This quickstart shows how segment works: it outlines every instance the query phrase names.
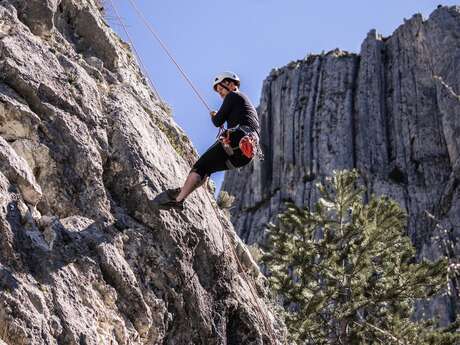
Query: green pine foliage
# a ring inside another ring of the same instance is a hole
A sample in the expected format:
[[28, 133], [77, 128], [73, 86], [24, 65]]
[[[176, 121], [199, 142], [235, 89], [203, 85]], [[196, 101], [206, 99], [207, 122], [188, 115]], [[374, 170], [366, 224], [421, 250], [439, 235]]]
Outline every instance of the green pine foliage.
[[365, 189], [358, 185], [359, 174], [355, 170], [334, 172], [325, 185], [317, 184], [321, 196], [313, 211], [299, 208], [292, 204], [288, 204], [287, 210], [278, 216], [278, 225], [270, 224], [268, 247], [261, 260], [270, 271], [269, 281], [276, 295], [281, 297], [286, 312], [285, 317], [292, 341], [298, 344], [364, 344], [439, 345], [456, 344], [459, 338], [454, 331], [456, 324], [448, 330], [440, 330], [433, 321], [411, 321], [414, 302], [438, 294], [446, 287], [447, 271], [447, 260], [443, 259], [436, 262], [416, 261], [414, 248], [405, 232], [407, 216], [398, 204], [389, 198], [372, 196], [369, 202], [363, 203]]

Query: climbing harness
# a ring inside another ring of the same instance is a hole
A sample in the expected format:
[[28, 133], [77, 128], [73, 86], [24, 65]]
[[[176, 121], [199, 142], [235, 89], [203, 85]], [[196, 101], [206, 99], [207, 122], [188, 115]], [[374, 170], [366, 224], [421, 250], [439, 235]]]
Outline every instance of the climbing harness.
[[[255, 159], [263, 160], [263, 154], [259, 144], [259, 139], [257, 133], [248, 126], [242, 126], [238, 125], [232, 128], [226, 129], [221, 128], [218, 136], [218, 140], [229, 158], [225, 162], [228, 169], [232, 170], [237, 168], [233, 164], [230, 159], [235, 153], [235, 151], [240, 151], [246, 157], [250, 159], [257, 158]], [[231, 134], [238, 130], [242, 131], [244, 135], [239, 141], [238, 145], [232, 148], [231, 138]]]
[[219, 138], [219, 140], [225, 152], [230, 156], [231, 156], [234, 154], [234, 150], [231, 146], [231, 140], [230, 135], [231, 131], [230, 130], [226, 130]]
[[[238, 125], [228, 129], [223, 129], [219, 133], [219, 140], [226, 153], [230, 156], [234, 155], [236, 150], [240, 150], [242, 154], [246, 157], [251, 159], [255, 157], [260, 160], [263, 160], [263, 154], [259, 144], [259, 138], [256, 132], [252, 130], [249, 126], [244, 126]], [[239, 140], [238, 146], [234, 147], [231, 146], [231, 133], [237, 130], [241, 130], [245, 135]]]

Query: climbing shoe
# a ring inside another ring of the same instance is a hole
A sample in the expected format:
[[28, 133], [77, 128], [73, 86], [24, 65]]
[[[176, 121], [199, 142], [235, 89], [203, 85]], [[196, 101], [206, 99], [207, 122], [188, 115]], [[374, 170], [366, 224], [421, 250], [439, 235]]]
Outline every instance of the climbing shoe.
[[165, 191], [161, 193], [154, 199], [154, 203], [163, 208], [174, 208], [179, 210], [183, 210], [184, 206], [184, 200], [180, 201], [181, 202], [176, 201], [176, 197], [180, 194], [181, 188], [176, 188], [174, 189], [168, 189]]

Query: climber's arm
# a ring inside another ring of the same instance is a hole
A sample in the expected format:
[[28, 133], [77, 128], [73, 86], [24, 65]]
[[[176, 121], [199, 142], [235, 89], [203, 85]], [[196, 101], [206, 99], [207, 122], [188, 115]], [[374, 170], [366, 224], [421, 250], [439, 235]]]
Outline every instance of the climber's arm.
[[[225, 98], [222, 105], [217, 113], [213, 112], [211, 113], [212, 117], [212, 121], [216, 127], [219, 127], [223, 125], [227, 119], [231, 112], [234, 102], [233, 103], [233, 98], [234, 94], [233, 93], [229, 93]], [[215, 115], [212, 114], [214, 113]]]

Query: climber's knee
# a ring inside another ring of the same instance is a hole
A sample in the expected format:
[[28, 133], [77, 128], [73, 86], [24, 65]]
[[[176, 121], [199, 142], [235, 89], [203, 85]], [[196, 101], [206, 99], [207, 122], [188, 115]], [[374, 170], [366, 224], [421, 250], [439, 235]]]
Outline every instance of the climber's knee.
[[208, 175], [207, 173], [202, 167], [198, 166], [194, 166], [190, 171], [190, 173], [194, 172], [200, 176], [200, 182], [202, 182]]

